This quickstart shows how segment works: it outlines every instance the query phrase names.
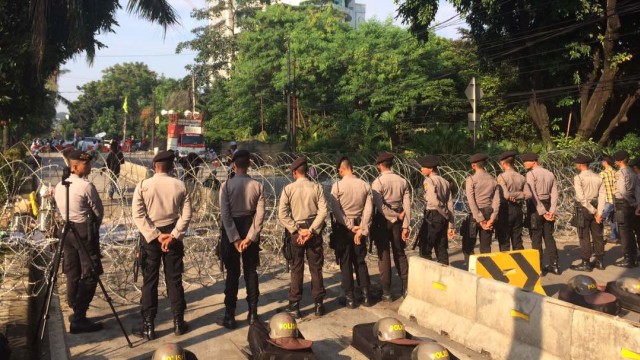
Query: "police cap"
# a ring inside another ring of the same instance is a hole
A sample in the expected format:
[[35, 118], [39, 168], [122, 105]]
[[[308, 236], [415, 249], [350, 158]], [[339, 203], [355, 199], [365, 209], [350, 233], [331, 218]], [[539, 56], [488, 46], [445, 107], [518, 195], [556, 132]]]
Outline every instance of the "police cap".
[[348, 160], [349, 160], [349, 157], [347, 156], [343, 156], [339, 157], [336, 163], [336, 168], [339, 170], [343, 161]]
[[469, 157], [469, 162], [471, 163], [475, 163], [486, 160], [488, 159], [488, 155], [487, 155], [483, 153], [478, 153]]
[[580, 155], [577, 155], [574, 162], [577, 164], [589, 164], [593, 161], [592, 160], [589, 156], [582, 154], [578, 154]]
[[92, 159], [92, 155], [81, 150], [75, 150], [68, 153], [67, 158], [71, 160], [82, 161], [89, 161]]
[[168, 150], [166, 151], [162, 151], [157, 154], [153, 159], [153, 162], [173, 162], [175, 158], [175, 154], [172, 150]]
[[630, 293], [633, 294], [640, 295], [640, 280], [635, 278], [628, 277], [624, 277], [622, 278], [621, 278], [616, 281], [617, 285], [625, 291]]
[[300, 338], [297, 323], [294, 317], [287, 313], [277, 313], [270, 319], [269, 324], [270, 331], [269, 334], [269, 342], [281, 348], [289, 350], [299, 350], [311, 348], [312, 342], [308, 340]]
[[437, 342], [427, 341], [429, 342], [424, 342], [415, 347], [411, 355], [411, 360], [450, 360], [450, 355], [448, 350]]
[[185, 360], [186, 358], [185, 350], [179, 345], [174, 343], [169, 343], [159, 347], [154, 353], [152, 360]]
[[596, 293], [600, 290], [598, 290], [596, 281], [591, 277], [584, 275], [577, 275], [570, 279], [568, 282], [569, 287], [579, 295], [591, 295]]
[[434, 168], [438, 166], [439, 166], [440, 159], [438, 156], [432, 155], [427, 155], [417, 159], [417, 162], [424, 168]]
[[606, 155], [604, 155], [602, 159], [602, 160], [606, 162], [610, 165], [613, 165], [614, 164], [614, 160], [613, 160], [612, 156]]
[[538, 155], [534, 153], [526, 153], [520, 156], [522, 161], [524, 162], [529, 161], [538, 161]]
[[374, 324], [373, 331], [373, 335], [378, 338], [379, 341], [389, 342], [400, 345], [412, 345], [414, 346], [420, 343], [421, 341], [408, 338], [404, 325], [400, 320], [392, 317], [386, 317], [379, 320]]
[[394, 157], [393, 154], [386, 152], [381, 152], [376, 159], [376, 164], [380, 164], [380, 163], [388, 161], [392, 161]]
[[298, 157], [292, 162], [289, 168], [290, 171], [294, 171], [300, 167], [300, 166], [308, 164], [307, 163], [307, 158], [305, 157]]
[[629, 159], [629, 154], [627, 151], [621, 150], [614, 153], [613, 157], [615, 161], [623, 161]]
[[233, 154], [232, 159], [232, 161], [234, 161], [239, 158], [249, 158], [250, 156], [250, 152], [247, 150], [238, 150]]
[[502, 153], [499, 157], [500, 162], [501, 161], [511, 157], [515, 157], [517, 155], [516, 151], [509, 150], [511, 151], [506, 151]]
[[635, 158], [629, 162], [629, 166], [634, 167], [640, 167], [640, 158], [636, 157], [638, 158]]

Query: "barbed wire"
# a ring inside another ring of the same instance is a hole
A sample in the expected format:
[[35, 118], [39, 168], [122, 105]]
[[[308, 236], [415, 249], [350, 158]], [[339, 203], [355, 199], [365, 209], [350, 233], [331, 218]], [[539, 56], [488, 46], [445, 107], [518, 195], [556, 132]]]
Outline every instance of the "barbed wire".
[[[46, 272], [49, 268], [54, 250], [59, 242], [57, 230], [61, 228], [60, 216], [48, 193], [60, 180], [64, 163], [59, 153], [43, 154], [39, 165], [34, 165], [34, 156], [16, 161], [0, 154], [0, 201], [5, 204], [0, 209], [0, 271], [1, 275], [17, 273], [26, 267], [34, 267]], [[133, 264], [138, 233], [132, 219], [131, 204], [134, 189], [140, 179], [124, 173], [118, 178], [112, 177], [104, 168], [106, 154], [97, 154], [89, 179], [96, 187], [104, 205], [105, 215], [100, 231], [101, 252], [104, 270], [103, 282], [115, 300], [126, 303], [139, 301], [141, 281], [133, 282]], [[185, 250], [183, 279], [185, 286], [210, 286], [224, 279], [215, 250], [219, 241], [221, 228], [218, 193], [221, 183], [227, 180], [230, 168], [219, 162], [207, 161], [196, 168], [186, 169], [177, 164], [175, 176], [184, 180], [192, 203], [193, 217], [189, 230], [184, 239]], [[280, 252], [283, 230], [277, 219], [277, 209], [282, 189], [293, 180], [287, 167], [299, 154], [279, 153], [271, 155], [253, 154], [250, 176], [264, 184], [266, 213], [261, 238], [261, 266], [258, 274], [280, 277], [286, 276], [286, 263]], [[575, 234], [569, 223], [574, 203], [572, 185], [574, 151], [557, 151], [540, 155], [542, 164], [556, 175], [560, 191], [556, 225], [556, 231], [561, 236]], [[467, 155], [443, 155], [439, 173], [452, 184], [458, 226], [468, 210], [464, 193], [464, 180], [471, 173]], [[422, 178], [419, 166], [415, 160], [397, 156], [394, 163], [394, 170], [411, 184], [412, 192], [411, 238], [408, 248], [414, 243], [424, 208]], [[330, 187], [338, 178], [335, 166], [336, 154], [305, 154], [316, 175], [313, 179], [323, 185], [326, 195], [330, 194]], [[356, 174], [370, 183], [379, 175], [374, 163], [375, 154], [359, 153], [350, 156]], [[33, 296], [40, 294], [46, 287], [45, 279], [31, 279], [25, 278], [8, 286], [0, 285], [0, 298], [20, 287], [20, 292]], [[151, 174], [152, 155], [140, 152], [126, 154], [127, 163]], [[28, 198], [32, 190], [38, 202], [38, 215], [34, 214]], [[499, 173], [496, 158], [488, 162], [487, 171], [493, 174]], [[335, 263], [326, 260], [327, 271], [334, 271]], [[460, 239], [457, 235], [451, 247], [460, 248]], [[324, 246], [327, 256], [333, 258], [328, 246]], [[328, 226], [323, 234], [328, 244]], [[517, 164], [518, 170], [523, 171], [522, 164]], [[369, 254], [374, 261], [377, 255]]]

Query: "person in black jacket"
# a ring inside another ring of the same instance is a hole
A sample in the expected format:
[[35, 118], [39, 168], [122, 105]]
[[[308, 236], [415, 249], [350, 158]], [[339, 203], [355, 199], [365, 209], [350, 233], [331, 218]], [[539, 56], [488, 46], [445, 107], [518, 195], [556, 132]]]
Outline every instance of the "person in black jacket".
[[124, 155], [120, 150], [119, 142], [113, 139], [110, 144], [110, 151], [107, 157], [106, 161], [106, 165], [108, 173], [110, 180], [110, 188], [108, 192], [109, 198], [112, 199], [117, 187], [117, 180], [119, 176], [120, 172], [121, 164], [125, 164]]

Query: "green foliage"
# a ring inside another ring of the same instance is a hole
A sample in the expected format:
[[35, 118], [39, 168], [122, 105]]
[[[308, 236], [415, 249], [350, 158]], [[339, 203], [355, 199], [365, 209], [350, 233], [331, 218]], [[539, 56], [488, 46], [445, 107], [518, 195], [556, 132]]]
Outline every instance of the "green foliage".
[[617, 142], [612, 148], [610, 153], [612, 154], [617, 151], [626, 150], [631, 156], [633, 158], [640, 156], [640, 135], [633, 133], [629, 133], [624, 136], [624, 138]]

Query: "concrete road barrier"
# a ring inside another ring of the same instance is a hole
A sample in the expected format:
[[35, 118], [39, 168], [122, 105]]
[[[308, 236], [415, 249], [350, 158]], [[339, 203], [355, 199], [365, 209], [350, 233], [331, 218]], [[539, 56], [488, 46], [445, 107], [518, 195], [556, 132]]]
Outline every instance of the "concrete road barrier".
[[408, 295], [399, 309], [401, 315], [414, 319], [421, 325], [444, 334], [475, 351], [489, 354], [494, 359], [536, 360], [541, 359], [583, 359], [596, 358], [619, 359], [640, 359], [640, 325], [612, 316], [576, 306], [560, 300], [529, 292], [505, 283], [478, 277], [467, 272], [412, 256], [410, 264]]
[[145, 179], [151, 176], [151, 170], [144, 166], [126, 161], [121, 166], [121, 171], [120, 176], [130, 182], [136, 184]]

